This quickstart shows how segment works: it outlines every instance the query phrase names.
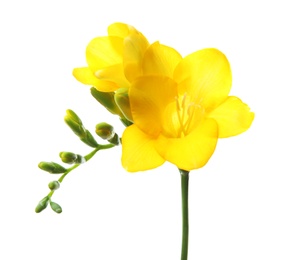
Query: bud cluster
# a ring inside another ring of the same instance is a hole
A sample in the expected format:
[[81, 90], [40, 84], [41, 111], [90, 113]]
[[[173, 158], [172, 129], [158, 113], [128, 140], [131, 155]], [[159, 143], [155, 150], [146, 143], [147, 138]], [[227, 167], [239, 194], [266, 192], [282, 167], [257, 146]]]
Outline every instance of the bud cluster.
[[51, 201], [50, 196], [47, 196], [43, 198], [38, 204], [35, 209], [35, 212], [38, 213], [39, 213], [45, 209], [48, 205], [49, 204], [53, 211], [57, 213], [61, 213], [62, 211], [62, 209], [60, 205], [56, 203]]
[[115, 92], [101, 92], [96, 89], [96, 88], [92, 87], [90, 90], [93, 97], [103, 106], [111, 113], [119, 116], [121, 121], [125, 126], [129, 126], [133, 123], [132, 114], [131, 114], [129, 98], [128, 93], [128, 89], [124, 88], [122, 88], [118, 89], [115, 94]]
[[[64, 151], [59, 153], [59, 158], [60, 156], [62, 162], [69, 164], [75, 164], [69, 168], [66, 168], [57, 163], [53, 162], [47, 162], [43, 161], [38, 164], [38, 167], [43, 170], [53, 174], [63, 174], [58, 180], [51, 181], [48, 185], [50, 190], [49, 194], [40, 201], [34, 210], [38, 213], [44, 210], [49, 204], [53, 211], [60, 214], [62, 210], [61, 206], [56, 203], [51, 201], [51, 197], [56, 190], [60, 188], [60, 185], [66, 175], [81, 164], [84, 163], [94, 156], [96, 152], [102, 149], [108, 149], [114, 147], [114, 145], [119, 145], [120, 141], [119, 136], [114, 132], [114, 128], [110, 124], [104, 123], [97, 124], [95, 131], [97, 135], [103, 139], [108, 141], [111, 144], [103, 145], [98, 144], [90, 132], [84, 127], [82, 122], [76, 113], [71, 110], [67, 110], [66, 115], [64, 119], [67, 124], [76, 135], [86, 144], [94, 148], [95, 148], [92, 152], [84, 156], [71, 152]], [[128, 124], [127, 120], [120, 111], [114, 100], [114, 93], [101, 93], [100, 91], [101, 102], [111, 102], [112, 106], [109, 107], [109, 109], [115, 109], [114, 112], [121, 116], [121, 119]], [[94, 91], [91, 93], [95, 93]]]
[[76, 113], [71, 110], [67, 110], [66, 113], [66, 115], [64, 119], [67, 124], [71, 129], [80, 139], [82, 141], [88, 145], [94, 148], [95, 148], [99, 145], [98, 144], [95, 140], [90, 132], [84, 127], [82, 122], [80, 118], [78, 117]]

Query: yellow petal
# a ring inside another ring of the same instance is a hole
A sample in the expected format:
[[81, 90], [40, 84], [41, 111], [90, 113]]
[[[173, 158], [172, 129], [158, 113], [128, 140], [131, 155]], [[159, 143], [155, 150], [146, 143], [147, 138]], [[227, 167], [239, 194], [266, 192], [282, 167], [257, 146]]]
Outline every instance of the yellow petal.
[[102, 80], [107, 80], [113, 82], [118, 86], [117, 89], [120, 88], [125, 88], [129, 87], [130, 84], [125, 77], [124, 73], [123, 72], [123, 67], [121, 62], [120, 64], [118, 64], [112, 65], [102, 69], [96, 71], [95, 76], [96, 74], [96, 77]]
[[98, 80], [95, 76], [91, 69], [88, 67], [83, 67], [81, 68], [75, 68], [72, 73], [75, 78], [82, 83], [88, 85], [97, 85], [95, 84], [99, 81]]
[[86, 57], [88, 65], [94, 72], [100, 69], [120, 63], [122, 63], [123, 47], [123, 39], [114, 36], [111, 36], [107, 37], [98, 37], [93, 39], [88, 45], [86, 51]]
[[170, 162], [176, 165], [180, 169], [188, 171], [199, 168], [203, 167], [208, 161], [212, 155], [215, 149], [217, 141], [218, 135], [218, 129], [216, 121], [212, 119], [208, 119], [196, 128], [188, 135], [182, 138], [170, 138], [160, 135], [156, 143], [156, 148], [158, 152], [165, 160]]
[[123, 134], [122, 139], [122, 164], [125, 169], [130, 172], [142, 171], [147, 170], [158, 167], [158, 166], [162, 165], [165, 161], [157, 152], [154, 147], [155, 139], [151, 139], [149, 136], [142, 132], [135, 124], [126, 128]]
[[97, 78], [94, 74], [89, 67], [84, 67], [80, 68], [75, 68], [73, 71], [73, 76], [79, 81], [84, 84], [93, 86], [97, 88], [99, 90], [105, 92], [111, 92], [117, 89], [118, 89], [118, 87], [115, 83], [108, 81], [104, 81]]
[[114, 23], [109, 26], [108, 29], [108, 35], [111, 36], [116, 36], [121, 38], [125, 38], [129, 33], [131, 28], [135, 29], [133, 27], [127, 24], [121, 23], [117, 22], [119, 23]]
[[137, 77], [142, 74], [142, 60], [145, 52], [149, 45], [149, 43], [143, 34], [142, 34], [136, 30], [131, 30], [129, 34], [124, 40], [124, 50], [123, 55], [124, 59], [124, 69], [126, 77], [130, 82], [134, 80]]
[[250, 126], [254, 118], [254, 113], [250, 111], [250, 109], [247, 104], [243, 103], [239, 98], [233, 96], [229, 96], [224, 102], [211, 112], [209, 113], [208, 117], [215, 119], [217, 121], [219, 129], [219, 138], [234, 136], [239, 134], [247, 130]]
[[179, 83], [179, 89], [180, 93], [186, 92], [194, 98], [194, 102], [204, 106], [207, 111], [214, 108], [226, 99], [231, 88], [231, 81], [232, 81], [230, 65], [225, 55], [218, 50], [214, 49], [203, 49], [187, 56], [179, 63], [174, 73], [174, 78]]
[[182, 59], [181, 55], [174, 49], [170, 47], [163, 45], [158, 42], [155, 42], [148, 48], [144, 56], [143, 62], [142, 67], [143, 65], [143, 71], [144, 75], [153, 75], [155, 74], [167, 76], [171, 78], [173, 78], [174, 69], [175, 69], [177, 65]]
[[166, 107], [169, 103], [174, 101], [177, 94], [176, 83], [172, 80], [166, 77], [160, 76], [145, 76], [147, 77], [142, 77], [135, 81], [132, 85], [129, 92], [130, 100], [130, 105], [134, 123], [144, 132], [155, 137], [160, 133], [162, 126], [163, 114]]

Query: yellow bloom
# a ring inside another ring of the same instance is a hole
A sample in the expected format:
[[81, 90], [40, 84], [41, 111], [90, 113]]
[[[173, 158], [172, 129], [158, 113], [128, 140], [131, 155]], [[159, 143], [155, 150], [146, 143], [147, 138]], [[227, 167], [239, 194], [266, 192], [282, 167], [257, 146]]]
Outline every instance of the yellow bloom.
[[160, 44], [156, 42], [150, 46], [146, 52], [142, 61], [143, 75], [132, 83], [129, 93], [130, 104], [134, 124], [125, 129], [122, 139], [123, 150], [122, 155], [122, 164], [128, 171], [132, 172], [151, 169], [159, 166], [166, 161], [173, 163], [179, 168], [188, 171], [204, 166], [214, 152], [218, 138], [234, 136], [243, 132], [249, 128], [253, 120], [254, 115], [246, 104], [236, 97], [228, 96], [231, 88], [231, 71], [229, 63], [224, 54], [215, 49], [204, 49], [191, 54], [183, 58], [178, 52], [171, 48]]
[[86, 60], [88, 65], [87, 67], [77, 68], [72, 71], [75, 78], [84, 84], [95, 86], [99, 91], [106, 92], [113, 92], [120, 88], [128, 88], [132, 80], [142, 73], [141, 64], [143, 55], [149, 44], [146, 38], [138, 31], [133, 27], [129, 25], [121, 23], [113, 23], [108, 28], [108, 36], [94, 38], [88, 45], [86, 51]]

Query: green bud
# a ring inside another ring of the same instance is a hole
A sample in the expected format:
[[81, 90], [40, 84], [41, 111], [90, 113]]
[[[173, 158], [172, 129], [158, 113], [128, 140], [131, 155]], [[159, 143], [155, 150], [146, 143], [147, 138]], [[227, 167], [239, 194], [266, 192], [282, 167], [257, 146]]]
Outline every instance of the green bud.
[[60, 187], [60, 182], [58, 181], [51, 181], [48, 185], [49, 189], [53, 191], [59, 189]]
[[40, 162], [38, 165], [39, 168], [50, 173], [54, 174], [58, 174], [66, 172], [67, 169], [66, 169], [60, 165], [56, 163], [52, 162]]
[[82, 156], [78, 154], [77, 153], [77, 157], [75, 161], [76, 164], [82, 164], [86, 162], [86, 159]]
[[59, 155], [62, 161], [65, 163], [71, 164], [74, 163], [77, 158], [77, 155], [73, 153], [69, 152], [61, 152]]
[[113, 126], [110, 125], [110, 124], [103, 122], [101, 123], [100, 123], [96, 125], [96, 129], [95, 131], [98, 136], [105, 140], [109, 140], [114, 137], [115, 134]]
[[87, 130], [85, 130], [85, 136], [81, 138], [80, 137], [81, 141], [82, 141], [86, 144], [94, 148], [95, 148], [99, 145], [98, 144], [95, 140], [91, 133]]
[[114, 144], [115, 145], [119, 145], [120, 143], [120, 139], [118, 135], [118, 134], [115, 133], [115, 134], [112, 138], [108, 140], [108, 142]]
[[133, 124], [133, 123], [129, 121], [125, 118], [120, 118], [120, 120], [123, 124], [126, 128], [127, 127]]
[[97, 88], [92, 87], [90, 90], [93, 97], [112, 114], [118, 115], [121, 117], [123, 117], [123, 115], [120, 110], [117, 106], [114, 99], [114, 92], [101, 92], [96, 89]]
[[[74, 112], [71, 115], [71, 112], [69, 112], [64, 118], [64, 119], [67, 124], [75, 134], [81, 138], [85, 136], [85, 130], [84, 126], [83, 126], [81, 121]], [[66, 111], [71, 111], [72, 110], [68, 110]], [[74, 114], [75, 115], [74, 117], [72, 116]], [[78, 118], [79, 120], [76, 119]]]
[[50, 204], [51, 207], [53, 211], [57, 213], [61, 213], [62, 211], [62, 209], [60, 205], [56, 203], [51, 201]]
[[133, 122], [133, 120], [130, 107], [130, 103], [128, 94], [128, 90], [123, 88], [120, 88], [116, 93], [114, 97], [115, 101], [115, 102], [121, 111], [124, 116], [128, 121]]
[[38, 204], [35, 209], [35, 212], [38, 213], [39, 213], [44, 210], [47, 206], [50, 199], [47, 195], [46, 197], [43, 198]]
[[82, 125], [82, 121], [81, 120], [75, 112], [69, 109], [67, 110], [66, 111], [66, 116], [70, 118], [74, 121], [80, 125]]
[[94, 148], [96, 148], [98, 145], [94, 138], [88, 130], [86, 130], [82, 123], [82, 122], [78, 116], [71, 110], [67, 110], [67, 113], [65, 117], [64, 118], [65, 121], [71, 129], [80, 139], [82, 141], [86, 144]]
[[86, 161], [84, 157], [78, 154], [76, 154], [69, 152], [61, 152], [59, 155], [63, 162], [71, 164], [75, 163], [77, 164], [81, 164], [85, 162]]

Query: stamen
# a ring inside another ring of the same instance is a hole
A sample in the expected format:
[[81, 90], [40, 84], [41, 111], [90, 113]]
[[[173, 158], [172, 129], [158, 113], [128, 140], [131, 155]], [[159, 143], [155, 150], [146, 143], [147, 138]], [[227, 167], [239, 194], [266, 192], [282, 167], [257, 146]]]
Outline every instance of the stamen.
[[176, 101], [177, 111], [180, 111], [181, 110], [178, 98], [178, 96], [176, 96], [175, 99]]

